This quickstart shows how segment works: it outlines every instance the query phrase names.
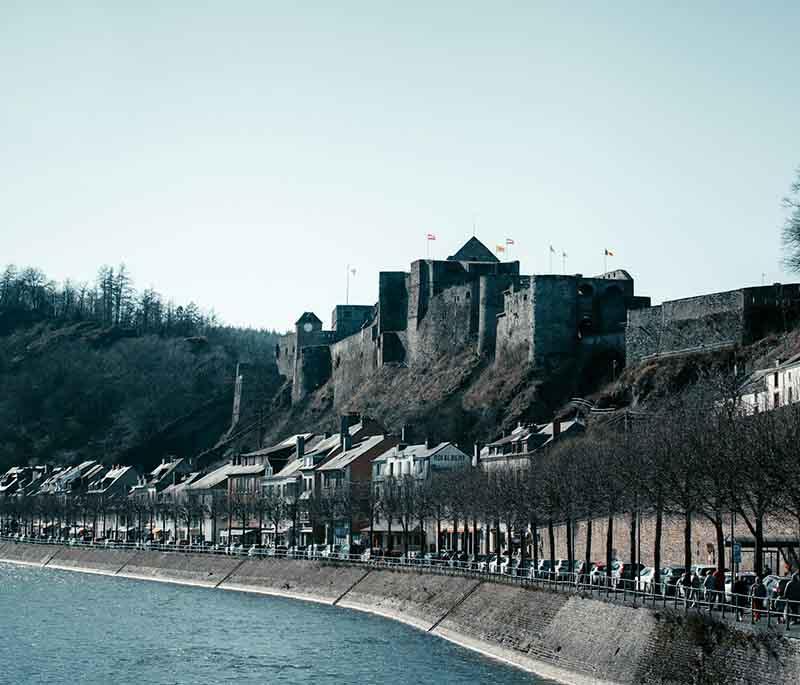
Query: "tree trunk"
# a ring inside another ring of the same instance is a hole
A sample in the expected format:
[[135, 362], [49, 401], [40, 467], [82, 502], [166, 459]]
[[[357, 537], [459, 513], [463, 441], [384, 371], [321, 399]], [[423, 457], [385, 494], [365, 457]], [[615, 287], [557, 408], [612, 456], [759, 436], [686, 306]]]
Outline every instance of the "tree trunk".
[[[630, 552], [629, 556], [633, 569], [635, 569], [638, 561], [637, 556], [637, 547], [636, 543], [637, 539], [637, 513], [635, 509], [630, 514], [630, 531], [629, 540]], [[635, 580], [636, 572], [633, 572], [632, 580]]]
[[550, 567], [549, 571], [552, 580], [555, 570], [555, 539], [553, 521], [551, 517], [548, 521], [548, 537], [549, 547]]
[[575, 566], [574, 562], [573, 529], [573, 522], [571, 514], [568, 514], [566, 521], [567, 554], [568, 568], [568, 573], [573, 573]]
[[530, 523], [532, 546], [532, 564], [534, 572], [538, 572], [539, 555], [537, 522], [535, 516], [532, 516]]
[[581, 581], [587, 584], [589, 581], [589, 575], [591, 572], [591, 559], [593, 524], [593, 520], [590, 512], [590, 514], [587, 519], [584, 566], [583, 573], [585, 577]]
[[374, 545], [374, 532], [375, 512], [374, 507], [370, 507], [370, 526], [369, 539], [369, 543], [370, 555], [372, 549]]
[[761, 575], [763, 571], [763, 516], [759, 515], [756, 515], [755, 526], [755, 548], [754, 552], [755, 556], [754, 565], [755, 574]]
[[687, 572], [691, 571], [692, 559], [691, 539], [692, 529], [692, 512], [687, 510], [685, 513], [684, 538], [684, 567]]
[[653, 556], [654, 558], [654, 575], [653, 588], [654, 592], [660, 588], [661, 580], [661, 546], [662, 536], [663, 514], [663, 504], [659, 496], [656, 506], [656, 513]]
[[496, 519], [495, 524], [495, 532], [496, 536], [495, 543], [495, 550], [496, 558], [497, 562], [498, 572], [501, 564], [501, 552], [500, 529], [500, 523], [499, 519]]
[[717, 569], [724, 572], [725, 568], [725, 560], [726, 556], [725, 551], [725, 540], [722, 517], [718, 511], [715, 515], [715, 521], [714, 521], [716, 536], [716, 543], [718, 552], [717, 555]]
[[606, 541], [606, 576], [608, 585], [610, 585], [612, 571], [613, 551], [613, 538], [614, 518], [613, 514], [609, 514], [607, 522]]

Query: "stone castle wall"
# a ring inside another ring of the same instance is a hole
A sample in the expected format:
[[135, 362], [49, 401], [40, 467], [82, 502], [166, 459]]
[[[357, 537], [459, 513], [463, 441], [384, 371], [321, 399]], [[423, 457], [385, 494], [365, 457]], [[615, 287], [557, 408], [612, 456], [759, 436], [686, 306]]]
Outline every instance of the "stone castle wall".
[[335, 403], [341, 403], [351, 396], [365, 379], [371, 376], [379, 367], [379, 349], [377, 343], [377, 326], [370, 326], [333, 344], [330, 349], [331, 365], [331, 378], [333, 385]]
[[742, 344], [745, 338], [745, 307], [743, 291], [738, 290], [666, 302], [658, 306], [628, 312], [626, 354], [629, 363], [635, 363], [646, 357], [664, 354], [709, 350]]

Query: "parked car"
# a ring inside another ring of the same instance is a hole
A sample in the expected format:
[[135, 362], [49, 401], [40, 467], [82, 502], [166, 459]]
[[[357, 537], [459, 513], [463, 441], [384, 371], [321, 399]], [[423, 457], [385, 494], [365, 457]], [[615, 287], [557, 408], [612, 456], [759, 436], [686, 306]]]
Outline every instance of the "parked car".
[[623, 589], [633, 589], [636, 581], [641, 571], [645, 568], [643, 564], [639, 563], [623, 562], [618, 565], [612, 572], [613, 583], [615, 587]]
[[636, 589], [643, 592], [651, 592], [655, 575], [655, 568], [651, 567], [646, 567], [640, 572], [636, 582]]
[[536, 573], [538, 578], [547, 579], [554, 579], [554, 567], [551, 567], [550, 559], [541, 559]]
[[[732, 593], [733, 579], [733, 575], [730, 573], [726, 573], [725, 580], [725, 593], [726, 601], [732, 601], [733, 597]], [[748, 590], [747, 592], [748, 596], [757, 576], [754, 572], [740, 572], [740, 577], [746, 583]]]

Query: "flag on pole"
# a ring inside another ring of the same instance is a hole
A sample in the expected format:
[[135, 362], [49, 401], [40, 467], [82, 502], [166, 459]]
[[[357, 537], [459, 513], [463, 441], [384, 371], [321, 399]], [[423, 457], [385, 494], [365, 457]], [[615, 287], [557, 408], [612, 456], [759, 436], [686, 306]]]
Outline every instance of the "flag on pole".
[[551, 254], [555, 254], [557, 252], [551, 244], [549, 248]]
[[501, 253], [505, 252], [505, 248], [503, 245], [497, 244], [495, 250], [496, 248], [496, 252]]
[[513, 239], [511, 238], [506, 238], [505, 243], [507, 245], [514, 245], [515, 243]]
[[427, 236], [427, 240], [430, 241], [435, 241], [436, 239], [436, 235], [432, 233], [428, 233]]
[[616, 256], [613, 254], [615, 253], [610, 250], [606, 248], [604, 252], [605, 256]]
[[562, 251], [562, 258], [567, 258], [568, 255], [567, 254], [565, 251]]

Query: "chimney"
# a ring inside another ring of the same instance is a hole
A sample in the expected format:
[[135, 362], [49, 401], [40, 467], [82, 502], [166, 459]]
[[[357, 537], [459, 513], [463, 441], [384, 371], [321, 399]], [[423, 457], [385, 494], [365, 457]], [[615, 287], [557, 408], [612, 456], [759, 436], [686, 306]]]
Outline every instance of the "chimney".
[[401, 442], [408, 443], [412, 439], [412, 435], [413, 427], [408, 424], [403, 424], [401, 431]]
[[403, 451], [404, 450], [405, 450], [408, 445], [405, 441], [401, 441], [397, 446], [396, 448], [398, 453]]
[[302, 435], [298, 435], [296, 439], [296, 458], [300, 459], [304, 456], [305, 448], [305, 437]]
[[345, 452], [352, 448], [352, 437], [348, 430], [344, 435], [342, 441], [342, 451]]
[[775, 361], [775, 368], [781, 367], [780, 366], [783, 361], [779, 358], [778, 357]]
[[340, 446], [343, 452], [345, 450], [345, 436], [349, 436], [350, 416], [346, 414], [340, 415]]
[[478, 467], [480, 463], [480, 453], [483, 446], [481, 442], [476, 442], [474, 446], [474, 451], [472, 461], [472, 467]]
[[560, 436], [561, 430], [561, 419], [554, 419], [552, 426], [552, 434], [554, 440]]
[[433, 448], [435, 444], [433, 439], [429, 436], [427, 436], [425, 440], [425, 445], [427, 449], [431, 449]]

